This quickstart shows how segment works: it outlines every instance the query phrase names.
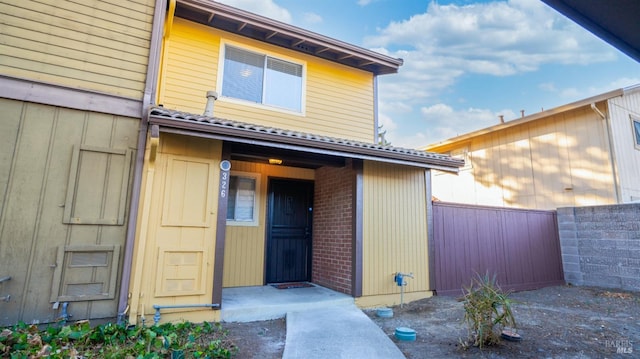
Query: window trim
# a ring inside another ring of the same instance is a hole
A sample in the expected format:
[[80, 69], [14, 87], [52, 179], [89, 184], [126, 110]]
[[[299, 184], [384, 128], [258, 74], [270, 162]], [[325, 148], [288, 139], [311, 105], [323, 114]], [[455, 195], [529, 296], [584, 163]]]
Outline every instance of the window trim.
[[[221, 38], [220, 44], [218, 64], [218, 72], [216, 86], [220, 95], [217, 101], [220, 101], [252, 107], [263, 110], [273, 111], [302, 117], [306, 115], [306, 94], [307, 72], [307, 62], [305, 61], [261, 48], [255, 47]], [[293, 110], [262, 103], [258, 103], [232, 97], [224, 96], [222, 86], [224, 78], [224, 67], [226, 55], [226, 46], [234, 47], [240, 50], [246, 51], [273, 58], [274, 59], [288, 62], [302, 66], [301, 79], [301, 106], [300, 111]]]
[[635, 124], [638, 123], [640, 126], [640, 118], [630, 114], [629, 116], [630, 118], [631, 129], [632, 139], [635, 149], [640, 151], [640, 144], [637, 140], [640, 135], [640, 129], [637, 129]]
[[232, 171], [230, 173], [230, 179], [232, 176], [250, 178], [255, 180], [255, 192], [254, 196], [253, 217], [253, 221], [241, 221], [230, 219], [226, 219], [226, 214], [225, 217], [227, 226], [259, 226], [260, 200], [262, 191], [261, 186], [261, 174], [252, 172]]

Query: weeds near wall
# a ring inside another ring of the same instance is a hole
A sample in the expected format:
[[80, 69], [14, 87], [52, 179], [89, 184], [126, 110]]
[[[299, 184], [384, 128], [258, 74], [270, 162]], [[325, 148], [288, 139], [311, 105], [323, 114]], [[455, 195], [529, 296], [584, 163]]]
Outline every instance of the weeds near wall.
[[472, 344], [481, 348], [486, 345], [492, 345], [500, 343], [501, 333], [504, 328], [511, 328], [515, 330], [516, 326], [516, 322], [511, 307], [512, 302], [509, 298], [509, 293], [503, 292], [497, 284], [495, 275], [491, 276], [487, 273], [484, 275], [478, 275], [473, 280], [469, 287], [464, 288], [464, 295], [463, 299], [465, 312], [464, 320], [469, 325]]
[[10, 328], [6, 328], [0, 332], [0, 357], [16, 359], [20, 358], [143, 358], [231, 358], [237, 351], [237, 347], [225, 339], [226, 333], [218, 323], [213, 324], [206, 322], [202, 324], [195, 324], [188, 322], [174, 324], [170, 323], [149, 327], [128, 327], [123, 325], [107, 324], [92, 328], [88, 321], [81, 321], [71, 325], [52, 326], [40, 331], [37, 326], [22, 323]]

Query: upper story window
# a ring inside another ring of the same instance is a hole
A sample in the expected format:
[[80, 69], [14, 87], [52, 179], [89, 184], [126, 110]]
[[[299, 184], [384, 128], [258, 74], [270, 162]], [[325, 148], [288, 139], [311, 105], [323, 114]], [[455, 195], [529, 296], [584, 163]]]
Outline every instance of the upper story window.
[[635, 143], [635, 147], [640, 150], [640, 119], [632, 117], [631, 118], [633, 128]]
[[256, 103], [280, 108], [302, 113], [303, 72], [303, 66], [298, 64], [253, 52], [226, 45], [224, 57], [224, 68], [222, 86], [222, 96], [239, 99]]

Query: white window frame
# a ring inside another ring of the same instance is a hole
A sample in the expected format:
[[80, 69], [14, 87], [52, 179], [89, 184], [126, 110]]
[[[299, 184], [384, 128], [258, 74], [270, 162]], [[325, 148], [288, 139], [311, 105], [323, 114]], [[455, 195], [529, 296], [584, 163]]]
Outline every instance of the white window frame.
[[[218, 99], [220, 101], [248, 106], [264, 110], [274, 111], [299, 116], [306, 116], [306, 92], [307, 66], [306, 62], [299, 59], [290, 57], [277, 53], [263, 49], [254, 47], [228, 40], [222, 39], [220, 43], [219, 56], [218, 73], [216, 86], [219, 90], [220, 96]], [[225, 53], [227, 45], [241, 50], [250, 52], [299, 65], [302, 67], [301, 82], [301, 98], [300, 111], [293, 110], [262, 103], [258, 103], [232, 97], [224, 96], [223, 82], [224, 76], [224, 68], [226, 55]]]
[[630, 115], [631, 132], [633, 137], [633, 142], [636, 150], [640, 150], [640, 143], [638, 142], [638, 138], [640, 135], [640, 129], [636, 129], [636, 123], [640, 124], [640, 117], [635, 117], [637, 116]]
[[[258, 173], [248, 172], [234, 171], [230, 171], [230, 177], [239, 177], [250, 178], [254, 180], [255, 182], [254, 200], [253, 207], [253, 219], [250, 221], [246, 221], [231, 219], [226, 219], [227, 225], [234, 226], [259, 226], [259, 206], [261, 195], [261, 175]], [[229, 196], [231, 191], [228, 190]]]

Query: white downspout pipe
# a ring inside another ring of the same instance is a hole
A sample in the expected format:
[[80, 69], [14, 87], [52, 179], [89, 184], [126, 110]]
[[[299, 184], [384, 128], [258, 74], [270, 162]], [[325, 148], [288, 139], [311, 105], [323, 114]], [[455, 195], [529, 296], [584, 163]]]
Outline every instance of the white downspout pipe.
[[612, 144], [613, 142], [610, 126], [610, 122], [608, 116], [603, 113], [600, 109], [598, 109], [594, 102], [589, 105], [593, 111], [603, 120], [603, 126], [605, 131], [607, 144], [613, 179], [614, 192], [617, 204], [622, 203], [622, 200], [620, 194], [619, 184], [617, 172], [616, 167], [616, 159], [614, 149]]

